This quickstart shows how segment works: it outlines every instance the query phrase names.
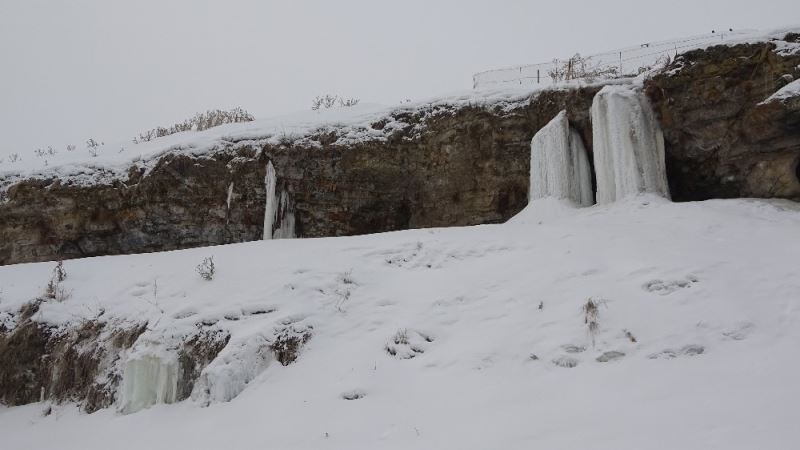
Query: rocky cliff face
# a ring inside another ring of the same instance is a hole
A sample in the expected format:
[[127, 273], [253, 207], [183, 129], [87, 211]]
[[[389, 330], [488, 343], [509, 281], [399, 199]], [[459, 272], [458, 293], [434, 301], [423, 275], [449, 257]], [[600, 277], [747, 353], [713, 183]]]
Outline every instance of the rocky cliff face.
[[[167, 250], [256, 240], [262, 238], [265, 203], [264, 175], [267, 161], [272, 161], [278, 175], [277, 191], [286, 192], [295, 212], [298, 237], [342, 236], [414, 228], [505, 222], [526, 205], [529, 186], [530, 138], [565, 108], [571, 125], [577, 130], [591, 155], [592, 149], [590, 106], [600, 86], [537, 92], [527, 100], [493, 105], [430, 105], [413, 110], [396, 111], [368, 126], [381, 131], [392, 122], [406, 123], [377, 139], [343, 144], [335, 129], [321, 129], [301, 139], [288, 136], [277, 144], [254, 141], [225, 141], [214, 151], [202, 156], [166, 153], [150, 171], [133, 164], [126, 179], [86, 186], [55, 179], [15, 180], [0, 203], [0, 264]], [[764, 101], [785, 84], [800, 77], [800, 56], [781, 49], [784, 44], [799, 40], [790, 33], [783, 41], [715, 47], [685, 53], [664, 70], [644, 83], [664, 131], [668, 179], [674, 201], [738, 197], [775, 197], [800, 200], [800, 97]]]
[[[234, 141], [205, 156], [166, 155], [148, 172], [133, 165], [127, 180], [89, 186], [64, 184], [60, 179], [20, 181], [9, 188], [6, 201], [0, 204], [0, 265], [91, 256], [149, 252], [256, 240], [262, 238], [265, 203], [264, 177], [267, 160], [273, 161], [278, 177], [277, 191], [286, 191], [295, 209], [297, 235], [301, 237], [342, 236], [414, 228], [503, 222], [527, 205], [531, 136], [565, 108], [585, 139], [591, 139], [588, 109], [599, 87], [543, 92], [527, 101], [497, 107], [437, 107], [394, 115], [392, 119], [413, 125], [390, 133], [388, 138], [351, 145], [338, 144], [335, 132], [322, 132], [303, 140], [284, 139], [278, 145]], [[377, 121], [370, 126], [378, 130], [387, 123]]]
[[800, 199], [800, 97], [764, 101], [790, 81], [800, 78], [800, 56], [779, 51], [779, 46], [785, 42], [798, 42], [797, 35], [789, 34], [782, 41], [749, 45], [721, 46], [686, 53], [678, 57], [664, 72], [646, 83], [647, 93], [653, 102], [664, 132], [667, 168], [671, 192], [674, 200], [683, 201], [716, 198], [753, 197]]

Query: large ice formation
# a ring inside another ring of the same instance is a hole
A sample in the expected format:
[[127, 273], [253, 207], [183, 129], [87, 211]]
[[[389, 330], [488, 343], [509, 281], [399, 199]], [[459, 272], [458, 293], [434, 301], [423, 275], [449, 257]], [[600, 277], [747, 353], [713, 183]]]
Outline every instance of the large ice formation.
[[264, 219], [263, 240], [272, 239], [272, 235], [275, 218], [277, 214], [277, 200], [275, 194], [276, 183], [277, 181], [275, 169], [271, 161], [270, 160], [267, 164], [265, 180], [266, 196], [266, 202]]
[[597, 184], [597, 202], [601, 204], [613, 202], [628, 196], [643, 193], [651, 193], [670, 198], [665, 168], [664, 138], [649, 102], [640, 89], [628, 86], [606, 86], [595, 96], [591, 110], [593, 129], [593, 150]]
[[156, 404], [176, 402], [177, 396], [177, 386], [180, 373], [180, 369], [177, 357], [174, 353], [152, 348], [148, 348], [129, 357], [125, 364], [122, 379], [120, 401], [121, 411], [126, 414], [136, 412]]
[[271, 160], [267, 165], [265, 180], [266, 198], [263, 235], [262, 239], [283, 239], [295, 237], [295, 218], [293, 206], [286, 191], [282, 190], [279, 197], [276, 193], [277, 178], [275, 170]]
[[582, 140], [576, 131], [569, 126], [566, 112], [562, 111], [533, 137], [531, 144], [530, 201], [545, 198], [567, 199], [580, 206], [589, 206], [593, 204], [593, 197], [589, 161]]

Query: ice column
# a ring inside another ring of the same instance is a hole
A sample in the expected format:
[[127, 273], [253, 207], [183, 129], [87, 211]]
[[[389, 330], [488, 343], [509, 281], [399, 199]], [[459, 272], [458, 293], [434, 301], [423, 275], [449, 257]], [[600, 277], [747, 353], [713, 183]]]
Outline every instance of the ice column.
[[560, 199], [567, 199], [580, 206], [589, 206], [593, 204], [590, 167], [588, 158], [581, 139], [577, 132], [570, 127], [565, 111], [562, 111], [533, 137], [531, 144], [530, 201], [550, 197]]
[[277, 229], [275, 229], [273, 236], [274, 239], [287, 239], [295, 237], [295, 218], [293, 206], [290, 201], [289, 197], [285, 190], [283, 190], [280, 196], [278, 216], [279, 220]]
[[666, 177], [663, 135], [648, 100], [641, 91], [628, 86], [605, 86], [594, 98], [591, 110], [593, 133], [594, 164], [597, 182], [597, 203], [609, 203], [638, 193], [652, 193], [669, 198], [669, 191]]
[[282, 239], [295, 237], [295, 221], [294, 208], [286, 191], [282, 190], [279, 197], [276, 193], [277, 178], [272, 161], [268, 162], [265, 180], [266, 194], [266, 204], [265, 209], [263, 239]]
[[264, 219], [263, 240], [272, 239], [273, 235], [273, 228], [277, 213], [277, 200], [275, 195], [276, 181], [277, 181], [275, 169], [271, 161], [269, 161], [267, 165], [265, 178], [266, 196], [266, 202]]
[[121, 411], [126, 414], [136, 412], [142, 409], [147, 408], [155, 404], [176, 402], [177, 396], [177, 387], [179, 375], [179, 366], [177, 358], [174, 354], [164, 352], [162, 353], [146, 353], [133, 356], [126, 362], [123, 373], [120, 399]]

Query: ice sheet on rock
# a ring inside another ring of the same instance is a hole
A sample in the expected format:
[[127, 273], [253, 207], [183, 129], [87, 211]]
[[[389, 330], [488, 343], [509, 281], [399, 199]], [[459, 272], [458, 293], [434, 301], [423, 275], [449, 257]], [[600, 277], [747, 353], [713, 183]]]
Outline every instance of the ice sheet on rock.
[[252, 380], [265, 370], [274, 359], [273, 354], [269, 346], [269, 341], [263, 336], [259, 334], [235, 343], [231, 342], [223, 350], [202, 372], [192, 391], [191, 398], [204, 404], [230, 401], [242, 392]]
[[295, 232], [295, 222], [294, 207], [288, 194], [285, 189], [281, 190], [280, 195], [277, 194], [277, 176], [271, 160], [267, 165], [267, 169], [265, 179], [266, 197], [266, 201], [264, 221], [263, 240], [274, 239], [286, 239], [296, 237]]
[[591, 175], [588, 158], [581, 139], [577, 132], [570, 127], [565, 111], [562, 111], [533, 137], [531, 145], [530, 201], [545, 198], [567, 199], [581, 206], [590, 206], [593, 202], [591, 183]]
[[279, 208], [277, 212], [278, 226], [273, 233], [273, 239], [284, 239], [295, 238], [295, 220], [294, 207], [290, 200], [287, 192], [284, 189], [281, 193], [278, 203]]
[[265, 179], [266, 199], [266, 203], [264, 216], [263, 235], [263, 240], [272, 239], [273, 226], [277, 215], [277, 200], [275, 194], [276, 183], [277, 181], [275, 169], [271, 161], [270, 160], [267, 164]]
[[631, 86], [605, 86], [594, 98], [591, 110], [593, 129], [594, 161], [597, 183], [597, 203], [601, 204], [613, 202], [622, 198], [642, 193], [652, 193], [669, 198], [669, 191], [665, 171], [663, 135], [648, 100], [642, 92]]
[[120, 410], [126, 414], [133, 413], [157, 404], [168, 403], [174, 403], [177, 398], [177, 387], [179, 375], [179, 364], [176, 354], [157, 347], [148, 346], [134, 352], [125, 363], [121, 385]]

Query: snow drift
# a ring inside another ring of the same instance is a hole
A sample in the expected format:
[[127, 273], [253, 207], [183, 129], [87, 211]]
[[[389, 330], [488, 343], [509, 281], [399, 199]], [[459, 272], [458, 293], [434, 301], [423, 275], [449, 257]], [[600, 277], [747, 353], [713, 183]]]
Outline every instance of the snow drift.
[[[460, 449], [512, 448], [789, 449], [795, 444], [794, 424], [800, 367], [793, 358], [800, 336], [800, 283], [795, 262], [800, 249], [797, 203], [737, 200], [674, 204], [653, 195], [572, 210], [569, 215], [500, 225], [406, 231], [346, 238], [277, 240], [149, 254], [79, 259], [64, 262], [69, 299], [43, 302], [32, 319], [42, 326], [63, 331], [100, 315], [113, 328], [149, 323], [131, 350], [119, 401], [142, 405], [173, 399], [174, 346], [200, 330], [230, 332], [230, 341], [201, 372], [191, 398], [169, 405], [156, 403], [133, 414], [120, 415], [114, 407], [87, 414], [68, 404], [44, 403], [0, 408], [0, 431], [4, 448], [94, 449], [114, 444], [116, 448], [361, 449], [455, 448]], [[51, 262], [0, 267], [0, 322], [6, 331], [20, 326], [16, 312], [44, 289], [54, 267]], [[302, 330], [313, 325], [314, 335], [291, 365], [276, 364], [276, 339], [287, 327]], [[194, 270], [197, 263], [213, 252], [217, 273], [212, 281], [202, 279]], [[591, 335], [584, 310], [589, 297], [597, 303], [596, 330]]]

